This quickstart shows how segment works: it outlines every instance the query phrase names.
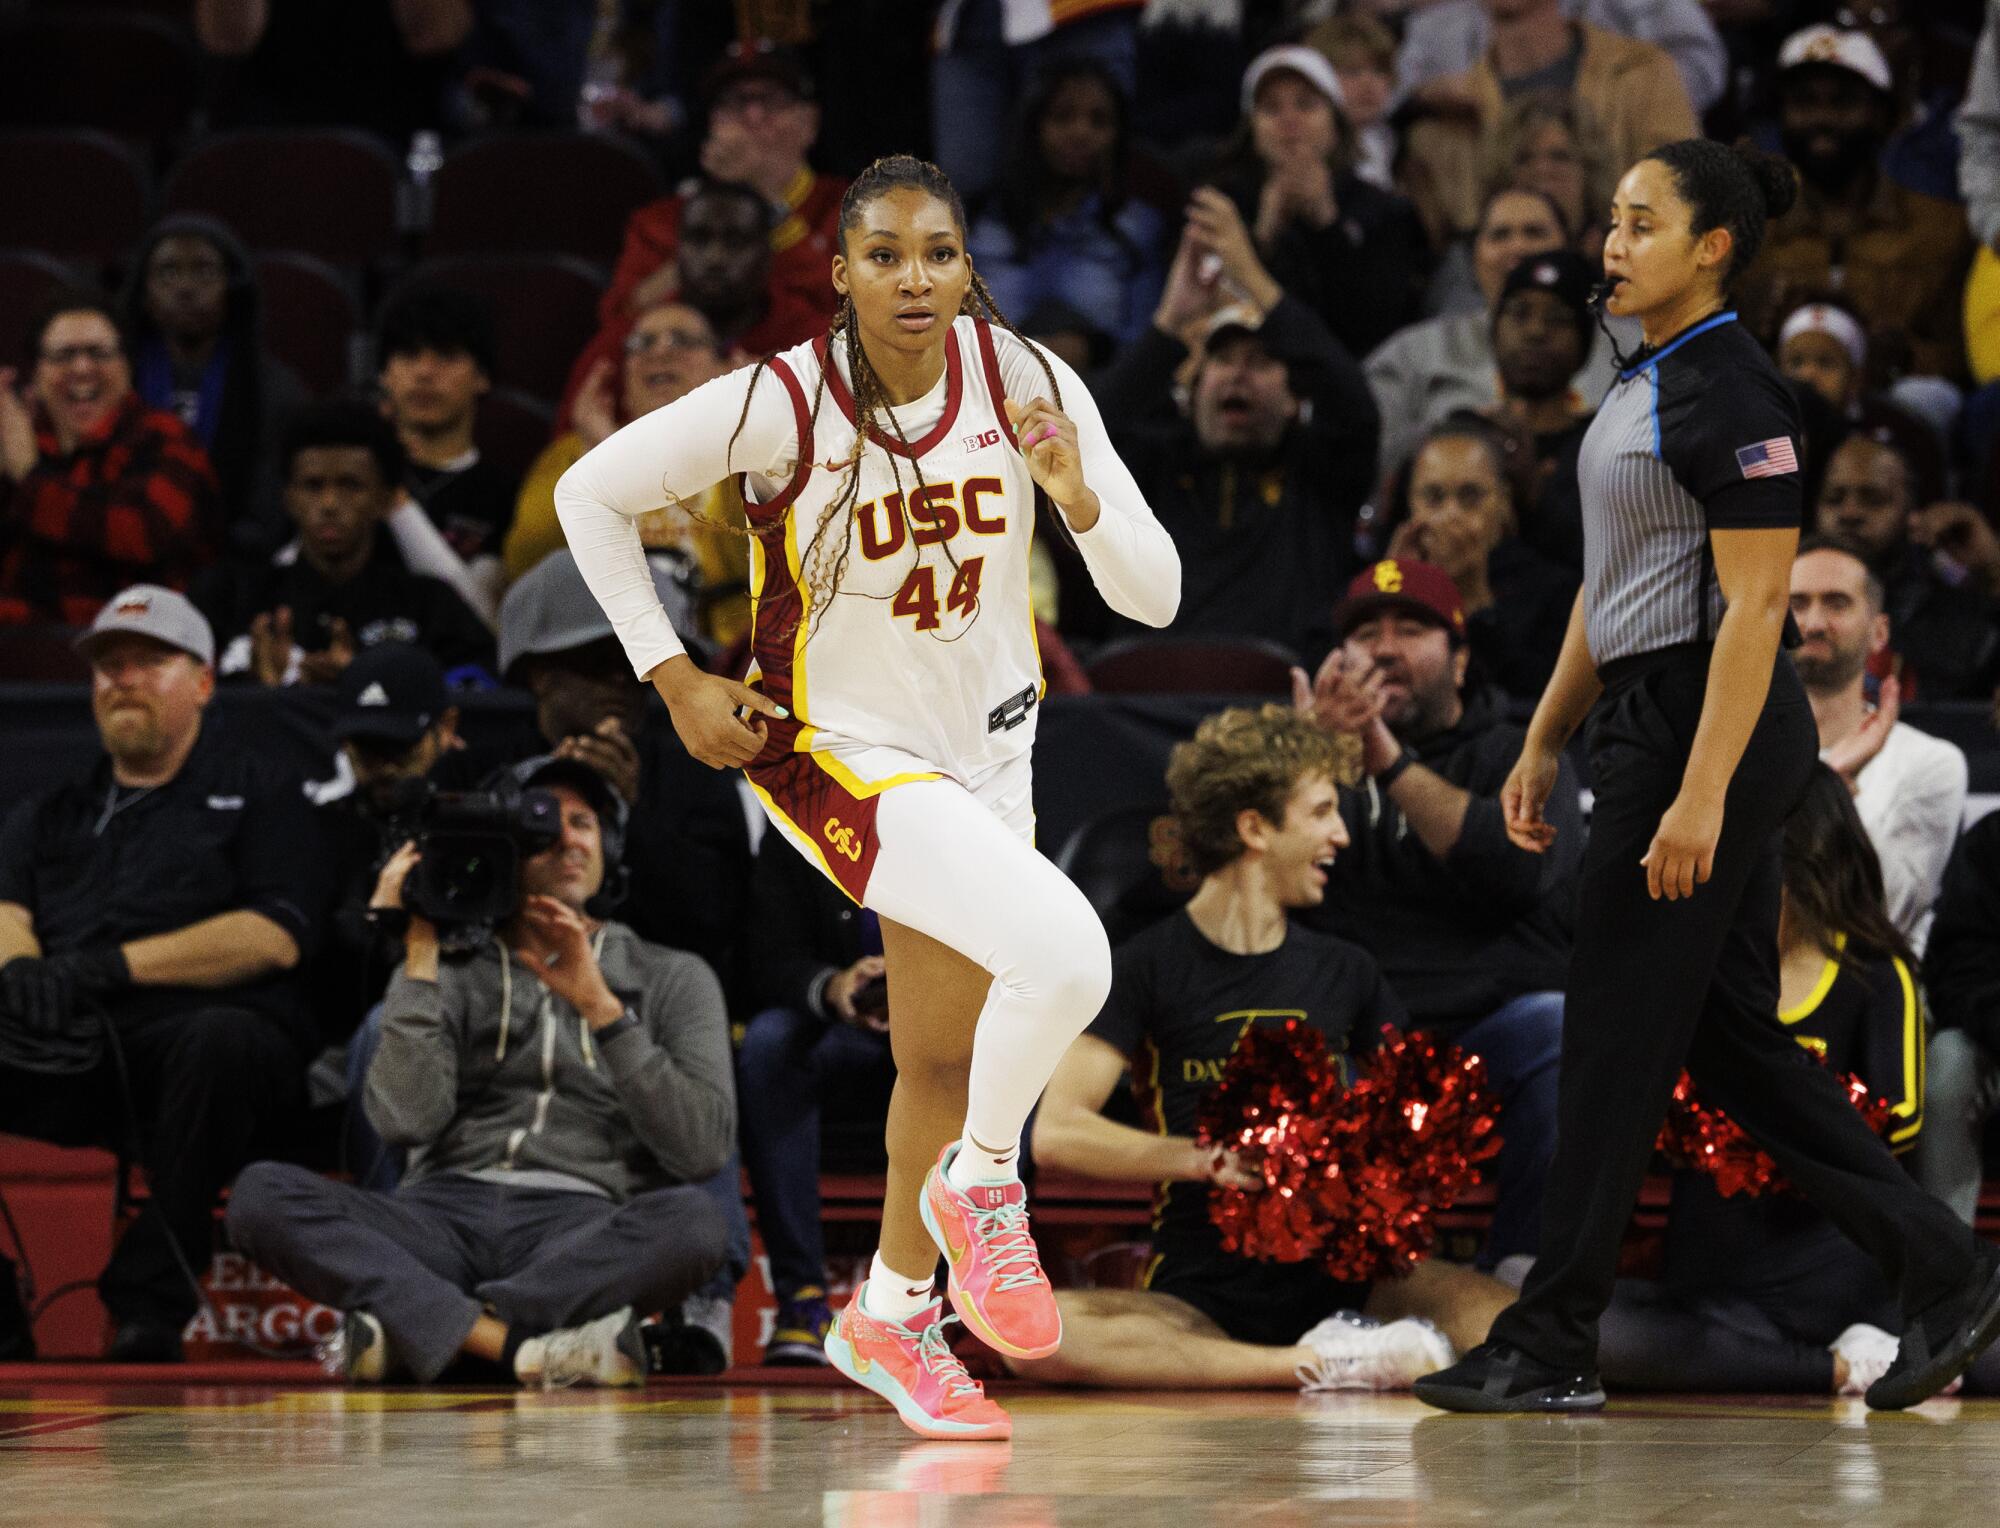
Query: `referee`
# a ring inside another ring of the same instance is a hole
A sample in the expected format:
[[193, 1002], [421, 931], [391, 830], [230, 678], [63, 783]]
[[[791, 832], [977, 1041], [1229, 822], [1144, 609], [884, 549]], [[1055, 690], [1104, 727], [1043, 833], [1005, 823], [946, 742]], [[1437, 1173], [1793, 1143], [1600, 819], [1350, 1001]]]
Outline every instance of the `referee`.
[[1606, 1401], [1596, 1370], [1597, 1323], [1612, 1294], [1619, 1248], [1677, 1076], [1685, 1065], [1707, 1103], [1722, 1108], [1774, 1157], [1785, 1176], [1883, 1267], [1906, 1318], [1897, 1362], [1866, 1393], [1871, 1407], [1906, 1408], [1958, 1376], [2000, 1330], [2000, 1255], [1914, 1185], [1852, 1106], [1837, 1079], [1796, 1045], [1777, 1021], [1781, 827], [1809, 780], [1817, 749], [1813, 716], [1782, 641], [1787, 629], [1789, 576], [1802, 518], [1799, 414], [1776, 368], [1724, 301], [1731, 276], [1754, 260], [1768, 220], [1790, 207], [1795, 185], [1783, 162], [1699, 138], [1667, 145], [1633, 166], [1618, 184], [1604, 256], [1611, 313], [1639, 318], [1646, 344], [1623, 365], [1581, 448], [1586, 573], [1561, 654], [1502, 797], [1510, 838], [1543, 849], [1554, 836], [1543, 815], [1562, 749], [1588, 712], [1596, 802], [1583, 864], [1562, 1046], [1556, 1153], [1549, 1173], [1538, 1258], [1518, 1300], [1459, 1364], [1417, 1382], [1414, 1393], [1435, 1407], [1467, 1411], [1591, 1410]]

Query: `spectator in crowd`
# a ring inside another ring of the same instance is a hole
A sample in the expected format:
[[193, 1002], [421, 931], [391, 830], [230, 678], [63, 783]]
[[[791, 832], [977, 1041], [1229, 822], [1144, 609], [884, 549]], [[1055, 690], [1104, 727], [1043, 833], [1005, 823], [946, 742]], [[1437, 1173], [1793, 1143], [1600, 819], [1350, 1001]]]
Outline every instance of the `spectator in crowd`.
[[[590, 594], [567, 548], [546, 557], [512, 587], [502, 608], [499, 660], [503, 678], [533, 694], [541, 746], [592, 765], [632, 809], [625, 850], [632, 880], [625, 912], [636, 933], [645, 940], [698, 954], [727, 980], [733, 980], [738, 943], [745, 929], [752, 866], [745, 808], [729, 778], [691, 759], [670, 726], [647, 725], [652, 695], [632, 674], [599, 603]], [[654, 563], [656, 587], [678, 630], [690, 630], [688, 594]]]
[[1840, 445], [1828, 462], [1819, 495], [1815, 529], [1853, 546], [1883, 585], [1892, 648], [1878, 665], [1878, 679], [1895, 667], [1903, 699], [1988, 698], [2000, 668], [2000, 630], [1996, 630], [1991, 603], [1974, 588], [1956, 585], [1941, 573], [1936, 559], [1916, 540], [1917, 529], [1952, 546], [1978, 547], [1984, 541], [1962, 516], [1929, 512], [1918, 518], [1914, 464], [1892, 441], [1857, 432]]
[[1555, 202], [1573, 236], [1573, 247], [1600, 270], [1605, 223], [1602, 210], [1610, 204], [1618, 172], [1604, 156], [1575, 98], [1531, 92], [1507, 102], [1490, 147], [1488, 183], [1541, 192]]
[[1699, 135], [1699, 124], [1672, 58], [1662, 48], [1564, 15], [1562, 0], [1480, 0], [1488, 23], [1485, 45], [1471, 66], [1436, 78], [1424, 88], [1419, 104], [1435, 110], [1409, 128], [1406, 183], [1426, 208], [1435, 233], [1450, 237], [1472, 228], [1479, 203], [1482, 148], [1497, 129], [1506, 101], [1530, 92], [1550, 92], [1573, 100], [1609, 164], [1627, 166], [1662, 144]]
[[[1202, 188], [1191, 199], [1188, 226], [1151, 326], [1101, 378], [1096, 391], [1108, 422], [1150, 505], [1182, 551], [1184, 582], [1176, 632], [1247, 634], [1305, 648], [1326, 645], [1324, 593], [1350, 566], [1353, 514], [1366, 495], [1374, 454], [1375, 412], [1359, 368], [1308, 305], [1281, 287], [1262, 264], [1235, 205], [1213, 188]], [[1202, 344], [1184, 418], [1174, 404], [1173, 378], [1189, 351], [1191, 334]], [[1072, 577], [1063, 584], [1066, 606], [1083, 605], [1087, 580]], [[1215, 307], [1223, 286], [1246, 293], [1249, 309]], [[1221, 264], [1216, 281], [1203, 283], [1200, 264], [1210, 254]], [[1079, 632], [1075, 608], [1065, 608], [1071, 632]]]
[[[750, 185], [773, 209], [767, 238], [773, 255], [769, 278], [773, 310], [803, 300], [830, 320], [837, 302], [828, 275], [836, 244], [836, 223], [844, 182], [815, 172], [806, 161], [820, 130], [820, 110], [811, 73], [795, 52], [766, 45], [735, 45], [714, 67], [703, 86], [709, 125], [700, 155], [701, 170], [712, 180]], [[678, 193], [638, 209], [629, 220], [621, 253], [599, 312], [604, 326], [611, 327], [675, 295], [681, 277], [676, 259], [687, 198]]]
[[[1660, 1280], [1620, 1280], [1602, 1322], [1600, 1363], [1606, 1383], [1632, 1389], [1861, 1395], [1893, 1362], [1903, 1319], [1878, 1267], [1843, 1236], [1827, 1214], [1785, 1193], [1725, 1196], [1712, 1176], [1685, 1168], [1674, 1175]], [[1906, 1154], [1928, 1130], [1922, 1053], [1925, 1019], [1914, 956], [1886, 913], [1874, 857], [1843, 781], [1822, 767], [1784, 828], [1778, 1018], [1800, 1045], [1796, 1065], [1856, 1075], [1892, 1107], [1885, 1133], [1892, 1151]]]
[[244, 248], [222, 223], [200, 215], [176, 214], [157, 223], [134, 252], [123, 302], [127, 332], [132, 336], [134, 388], [149, 407], [176, 414], [201, 445], [217, 477], [230, 541], [243, 550], [267, 551], [283, 534], [274, 470], [281, 423], [308, 399], [302, 380], [263, 348], [260, 289]]
[[1014, 145], [1003, 161], [996, 191], [968, 232], [968, 251], [1000, 309], [1018, 322], [1048, 299], [1066, 302], [1119, 343], [1131, 342], [1147, 325], [1161, 288], [1164, 224], [1158, 210], [1129, 195], [1129, 103], [1114, 77], [1098, 62], [1082, 58], [1050, 67], [1038, 80], [1019, 110]]
[[1985, 23], [1975, 49], [1967, 92], [1954, 121], [1961, 141], [1958, 184], [1973, 238], [1987, 250], [2000, 250], [2000, 4], [1987, 0]]
[[1984, 1177], [1983, 1140], [1988, 1122], [2000, 1106], [2000, 813], [1989, 813], [1964, 832], [1947, 865], [1924, 955], [1924, 982], [1935, 1027], [1926, 1057], [1927, 1125], [1917, 1159], [1918, 1179], [1970, 1225], [1974, 1223]]
[[[1579, 581], [1578, 571], [1554, 562], [1528, 547], [1520, 537], [1514, 483], [1507, 469], [1506, 438], [1476, 416], [1462, 416], [1435, 429], [1418, 449], [1408, 475], [1407, 518], [1390, 540], [1389, 558], [1430, 564], [1451, 580], [1464, 618], [1449, 625], [1454, 641], [1462, 637], [1479, 684], [1495, 686], [1512, 700], [1533, 704], [1555, 668]], [[1364, 569], [1355, 587], [1373, 575]]]
[[1549, 799], [1556, 840], [1542, 856], [1520, 850], [1505, 835], [1499, 791], [1518, 756], [1525, 729], [1507, 721], [1492, 691], [1467, 684], [1466, 620], [1455, 588], [1438, 567], [1388, 560], [1358, 575], [1336, 615], [1342, 642], [1308, 688], [1303, 671], [1295, 676], [1296, 704], [1328, 732], [1360, 738], [1363, 781], [1341, 799], [1355, 838], [1331, 870], [1324, 900], [1300, 914], [1307, 926], [1350, 938], [1372, 951], [1409, 1013], [1409, 1022], [1482, 1057], [1502, 1101], [1495, 1216], [1482, 1261], [1488, 1267], [1534, 1251], [1555, 1124], [1555, 1089], [1575, 877], [1583, 848], [1576, 782], [1566, 762]]
[[[517, 580], [564, 543], [553, 500], [555, 484], [567, 468], [622, 425], [670, 402], [730, 369], [731, 357], [705, 315], [683, 302], [666, 302], [643, 313], [625, 327], [614, 357], [601, 357], [585, 376], [572, 413], [573, 429], [557, 435], [536, 460], [524, 480], [503, 551], [508, 580]], [[741, 494], [733, 482], [717, 486], [693, 506], [668, 506], [640, 520], [641, 541], [656, 551], [676, 550], [691, 561], [696, 575], [697, 631], [722, 649], [748, 631], [748, 539], [742, 530]]]
[[378, 379], [386, 412], [403, 444], [407, 460], [401, 484], [448, 543], [484, 596], [482, 614], [496, 606], [503, 578], [500, 552], [510, 523], [519, 483], [502, 466], [481, 456], [474, 436], [479, 401], [492, 387], [495, 340], [492, 313], [483, 299], [450, 288], [420, 288], [393, 299], [383, 312], [378, 337]]
[[0, 368], [0, 486], [12, 501], [0, 531], [0, 626], [39, 623], [88, 626], [109, 596], [138, 577], [181, 590], [213, 558], [220, 516], [216, 479], [198, 442], [174, 415], [148, 408], [133, 388], [130, 356], [113, 307], [93, 293], [58, 292], [43, 304], [31, 329], [32, 381], [24, 395], [11, 368]]
[[485, 624], [445, 582], [412, 570], [385, 525], [398, 499], [405, 466], [397, 433], [377, 412], [357, 402], [315, 405], [292, 420], [280, 454], [283, 505], [297, 536], [261, 564], [224, 564], [204, 580], [197, 598], [223, 643], [217, 673], [267, 686], [332, 683], [359, 651], [387, 642], [425, 646], [448, 670], [492, 668], [493, 642]]
[[[61, 1144], [109, 1146], [137, 1154], [152, 1191], [98, 1282], [116, 1330], [108, 1355], [113, 1361], [170, 1362], [181, 1357], [181, 1330], [200, 1304], [194, 1278], [210, 1261], [213, 1204], [228, 1181], [302, 1106], [304, 1073], [314, 1047], [293, 974], [309, 951], [324, 908], [317, 862], [299, 852], [312, 830], [301, 789], [206, 724], [215, 643], [205, 620], [184, 596], [159, 586], [135, 585], [113, 596], [78, 645], [91, 664], [92, 707], [105, 755], [80, 777], [14, 805], [0, 834], [0, 1129]], [[0, 1349], [22, 1357], [26, 1326], [17, 1306], [0, 1318]], [[0, 1271], [0, 1307], [13, 1303], [12, 1265]]]
[[1219, 158], [1214, 181], [1235, 203], [1274, 279], [1308, 306], [1354, 355], [1365, 355], [1417, 316], [1429, 252], [1415, 209], [1403, 198], [1360, 179], [1352, 170], [1356, 144], [1341, 104], [1339, 80], [1324, 54], [1297, 44], [1267, 49], [1245, 71], [1242, 90], [1244, 125]]
[[1137, 19], [1144, 0], [1099, 0], [1087, 6], [1017, 4], [1007, 0], [946, 0], [937, 17], [930, 85], [933, 154], [967, 204], [977, 204], [997, 185], [1004, 162], [1007, 124], [1015, 104], [1038, 77], [1073, 60], [1091, 60], [1104, 68], [1129, 100], [1137, 86]]
[[758, 957], [747, 978], [756, 1012], [745, 1028], [737, 1060], [743, 1151], [779, 1309], [764, 1356], [768, 1364], [822, 1365], [829, 1315], [819, 1189], [822, 1110], [881, 1132], [896, 1074], [888, 1037], [888, 996], [879, 925], [873, 912], [853, 905], [780, 834], [766, 833], [759, 848], [751, 904], [752, 926], [759, 931]]
[[1738, 306], [1769, 342], [1783, 316], [1801, 300], [1836, 292], [1859, 314], [1870, 339], [1892, 374], [1958, 380], [1965, 372], [1960, 305], [1970, 248], [1963, 208], [1898, 186], [1880, 172], [1880, 156], [1896, 123], [1892, 79], [1881, 50], [1867, 34], [1815, 25], [1791, 36], [1780, 53], [1780, 118], [1784, 151], [1800, 173], [1800, 197], [1791, 211], [1770, 225], [1762, 253], [1738, 284]]
[[1582, 565], [1582, 538], [1578, 459], [1593, 413], [1572, 383], [1596, 339], [1590, 297], [1597, 269], [1573, 252], [1560, 251], [1522, 261], [1510, 275], [1493, 318], [1493, 343], [1500, 398], [1486, 412], [1509, 445], [1522, 540], [1549, 559], [1580, 572]]
[[[1561, 13], [1604, 31], [1656, 45], [1671, 56], [1695, 115], [1705, 113], [1722, 98], [1729, 82], [1727, 55], [1715, 24], [1701, 0], [1562, 0]], [[1477, 0], [1443, 0], [1411, 10], [1399, 59], [1399, 80], [1403, 93], [1418, 92], [1432, 82], [1474, 68], [1487, 52], [1497, 24], [1504, 28], [1514, 7]]]
[[[1452, 1344], [1475, 1345], [1511, 1291], [1495, 1281], [1433, 1258], [1407, 1277], [1360, 1285], [1337, 1282], [1315, 1264], [1259, 1261], [1226, 1251], [1207, 1211], [1210, 1186], [1259, 1187], [1232, 1154], [1197, 1143], [1194, 1121], [1239, 1041], [1259, 1019], [1298, 1018], [1342, 1061], [1374, 1049], [1384, 1025], [1402, 1026], [1403, 1008], [1364, 948], [1305, 927], [1289, 915], [1317, 904], [1347, 836], [1335, 794], [1337, 744], [1308, 719], [1269, 705], [1211, 716], [1173, 755], [1167, 778], [1178, 867], [1201, 877], [1188, 906], [1119, 946], [1106, 1008], [1065, 1054], [1044, 1094], [1032, 1135], [1038, 1164], [1095, 1178], [1157, 1185], [1152, 1253], [1142, 1290], [1059, 1291], [1065, 1341], [1056, 1357], [1012, 1366], [1037, 1381], [1145, 1388], [1275, 1388], [1391, 1390], [1405, 1388]], [[1146, 1129], [1118, 1123], [1100, 1112], [1129, 1066]], [[1363, 1308], [1389, 1325], [1356, 1320]]]
[[1354, 171], [1361, 179], [1384, 190], [1393, 190], [1401, 140], [1390, 118], [1396, 102], [1396, 37], [1380, 19], [1361, 11], [1349, 10], [1324, 21], [1307, 33], [1306, 42], [1326, 56], [1335, 69], [1342, 103], [1354, 138]]
[[[1555, 204], [1544, 193], [1505, 188], [1487, 197], [1472, 239], [1472, 269], [1482, 301], [1477, 311], [1449, 313], [1405, 327], [1366, 358], [1365, 370], [1383, 422], [1378, 471], [1385, 477], [1400, 468], [1423, 433], [1457, 410], [1482, 410], [1497, 401], [1492, 315], [1508, 277], [1526, 257], [1560, 251], [1570, 238]], [[1615, 375], [1610, 344], [1598, 336], [1581, 370], [1571, 381], [1583, 406], [1595, 408]]]
[[1866, 700], [1864, 680], [1870, 660], [1890, 647], [1892, 632], [1881, 581], [1856, 550], [1815, 536], [1800, 546], [1791, 578], [1791, 610], [1802, 639], [1794, 659], [1815, 715], [1822, 758], [1847, 786], [1878, 858], [1888, 917], [1913, 950], [1921, 954], [1946, 865], [1963, 818], [1969, 779], [1967, 761], [1958, 747], [1898, 720], [1900, 684], [1894, 672], [1881, 680], [1873, 707]]
[[712, 1201], [690, 1182], [710, 1175], [729, 1155], [736, 1121], [726, 1015], [717, 978], [697, 957], [652, 945], [591, 910], [604, 882], [614, 813], [608, 787], [583, 763], [551, 759], [523, 775], [558, 802], [560, 840], [522, 863], [516, 911], [497, 936], [464, 953], [442, 954], [439, 928], [403, 904], [403, 889], [420, 853], [406, 845], [383, 867], [372, 905], [405, 924], [403, 962], [385, 996], [381, 1043], [367, 1071], [366, 1111], [384, 1139], [413, 1153], [395, 1194], [384, 1195], [281, 1162], [257, 1162], [239, 1176], [227, 1220], [235, 1245], [303, 1293], [345, 1313], [333, 1367], [349, 1382], [436, 1378], [462, 1354], [526, 1385], [643, 1385], [647, 1360], [634, 1314], [673, 1306], [723, 1261], [726, 1231]]
[[[698, 311], [731, 361], [767, 356], [818, 337], [827, 327], [824, 302], [771, 281], [773, 257], [767, 237], [773, 213], [759, 193], [745, 183], [707, 181], [684, 191], [672, 268], [675, 279], [656, 302], [675, 301]], [[597, 366], [617, 360], [618, 348], [637, 320], [623, 315], [600, 330], [575, 363], [558, 420], [573, 424], [578, 393]]]
[[1787, 315], [1779, 329], [1775, 354], [1788, 379], [1811, 388], [1833, 408], [1845, 425], [1892, 439], [1911, 461], [1918, 488], [1918, 502], [1929, 505], [1943, 496], [1946, 465], [1937, 431], [1882, 395], [1865, 388], [1869, 343], [1859, 316], [1842, 303], [1822, 300], [1802, 304]]
[[[422, 647], [385, 642], [358, 655], [337, 678], [331, 735], [337, 751], [335, 775], [312, 793], [320, 853], [334, 890], [333, 905], [307, 986], [322, 1046], [345, 1047], [368, 1012], [380, 1001], [402, 953], [401, 945], [367, 916], [378, 873], [392, 852], [412, 836], [433, 774], [464, 746], [458, 734], [459, 709], [450, 704], [442, 665]], [[351, 1131], [344, 1164], [365, 1186], [378, 1186], [371, 1173], [380, 1144], [370, 1132], [358, 1150]], [[349, 1099], [358, 1099], [362, 1077], [350, 1072]]]
[[295, 0], [195, 0], [195, 35], [208, 56], [220, 61], [210, 117], [215, 126], [339, 125], [363, 128], [402, 148], [416, 131], [438, 124], [454, 57], [473, 29], [475, 0], [353, 0], [336, 8]]

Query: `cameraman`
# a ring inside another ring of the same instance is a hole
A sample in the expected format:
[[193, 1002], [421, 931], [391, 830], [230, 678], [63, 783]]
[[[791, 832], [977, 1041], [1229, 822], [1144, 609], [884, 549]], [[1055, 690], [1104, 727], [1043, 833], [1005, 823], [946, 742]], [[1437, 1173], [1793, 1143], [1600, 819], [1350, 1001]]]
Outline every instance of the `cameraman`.
[[[77, 646], [91, 665], [91, 704], [105, 754], [84, 776], [19, 804], [0, 836], [0, 1129], [65, 1145], [136, 1145], [152, 1194], [103, 1271], [98, 1289], [117, 1326], [108, 1356], [115, 1361], [166, 1362], [181, 1358], [181, 1331], [199, 1303], [191, 1277], [210, 1262], [213, 1202], [236, 1168], [269, 1145], [265, 1137], [297, 1116], [312, 1043], [293, 974], [324, 908], [314, 859], [299, 852], [311, 829], [301, 788], [216, 734], [204, 718], [214, 687], [214, 639], [208, 623], [182, 594], [139, 584], [109, 600]], [[24, 1357], [33, 1347], [16, 1300], [12, 1265], [0, 1263], [0, 1350]]]
[[[466, 955], [441, 954], [438, 929], [427, 917], [406, 914], [405, 958], [385, 997], [381, 1045], [367, 1073], [366, 1111], [386, 1142], [411, 1150], [410, 1168], [394, 1195], [375, 1193], [280, 1163], [256, 1163], [239, 1177], [228, 1220], [237, 1246], [303, 1293], [347, 1313], [334, 1360], [349, 1381], [377, 1381], [401, 1373], [430, 1382], [461, 1354], [496, 1363], [522, 1384], [642, 1384], [645, 1362], [634, 1314], [675, 1306], [723, 1262], [726, 1228], [710, 1197], [688, 1183], [715, 1173], [734, 1143], [735, 1102], [723, 997], [714, 975], [698, 958], [644, 943], [626, 927], [592, 917], [623, 808], [595, 772], [577, 760], [546, 758], [513, 771], [520, 786], [547, 788], [559, 803], [561, 840], [523, 862], [517, 912], [498, 935]], [[419, 852], [406, 845], [384, 867], [373, 902], [395, 914]]]

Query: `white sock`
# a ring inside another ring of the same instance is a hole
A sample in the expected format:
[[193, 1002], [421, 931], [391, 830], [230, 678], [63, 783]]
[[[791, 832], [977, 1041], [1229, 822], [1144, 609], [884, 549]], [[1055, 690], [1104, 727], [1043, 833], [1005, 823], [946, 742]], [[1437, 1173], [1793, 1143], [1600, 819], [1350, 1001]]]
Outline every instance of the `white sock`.
[[960, 1138], [958, 1150], [946, 1170], [947, 1182], [964, 1192], [976, 1184], [1010, 1183], [1019, 1177], [1019, 1147], [1018, 1136], [1003, 1145], [995, 1146], [976, 1139], [968, 1129]]
[[890, 1268], [878, 1250], [872, 1261], [868, 1277], [861, 1294], [864, 1312], [874, 1319], [900, 1324], [924, 1310], [934, 1299], [934, 1277], [914, 1280]]

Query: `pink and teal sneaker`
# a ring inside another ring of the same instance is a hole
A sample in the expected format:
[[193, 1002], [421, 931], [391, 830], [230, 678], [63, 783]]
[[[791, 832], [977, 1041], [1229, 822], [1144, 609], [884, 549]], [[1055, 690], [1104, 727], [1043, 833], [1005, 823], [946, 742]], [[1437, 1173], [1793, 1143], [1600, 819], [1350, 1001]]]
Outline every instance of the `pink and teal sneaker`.
[[1011, 1436], [1011, 1421], [1006, 1412], [987, 1397], [946, 1343], [944, 1332], [951, 1318], [942, 1318], [942, 1302], [935, 1301], [904, 1324], [878, 1320], [865, 1313], [859, 1288], [844, 1308], [834, 1316], [824, 1344], [828, 1360], [836, 1370], [890, 1402], [909, 1429], [930, 1439], [1004, 1440]]
[[1061, 1315], [1028, 1227], [1025, 1187], [1018, 1180], [1003, 1184], [977, 1184], [968, 1194], [951, 1185], [945, 1172], [958, 1150], [956, 1141], [946, 1147], [924, 1180], [921, 1209], [924, 1224], [948, 1263], [948, 1294], [958, 1315], [988, 1346], [1009, 1357], [1031, 1361], [1057, 1352], [1061, 1339]]

